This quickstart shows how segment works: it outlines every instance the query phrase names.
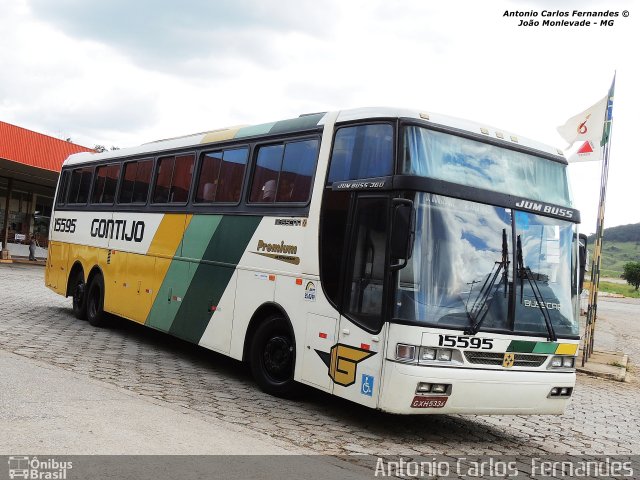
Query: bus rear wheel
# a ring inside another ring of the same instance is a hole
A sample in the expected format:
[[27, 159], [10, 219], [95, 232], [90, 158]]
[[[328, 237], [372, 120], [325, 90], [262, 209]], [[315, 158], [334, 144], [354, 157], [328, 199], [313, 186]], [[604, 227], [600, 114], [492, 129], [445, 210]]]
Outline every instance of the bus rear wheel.
[[295, 389], [294, 373], [295, 363], [295, 341], [288, 322], [282, 316], [274, 315], [267, 318], [258, 326], [251, 343], [250, 360], [251, 370], [254, 378], [259, 387], [267, 393], [277, 396], [287, 396], [292, 394]]
[[72, 295], [72, 306], [75, 317], [82, 320], [86, 320], [87, 316], [86, 293], [86, 285], [84, 281], [84, 277], [82, 272], [78, 271], [75, 275], [72, 281], [71, 291]]
[[96, 274], [93, 278], [90, 283], [87, 293], [86, 303], [87, 317], [90, 324], [97, 327], [103, 327], [107, 325], [106, 315], [104, 311], [104, 282], [101, 274]]

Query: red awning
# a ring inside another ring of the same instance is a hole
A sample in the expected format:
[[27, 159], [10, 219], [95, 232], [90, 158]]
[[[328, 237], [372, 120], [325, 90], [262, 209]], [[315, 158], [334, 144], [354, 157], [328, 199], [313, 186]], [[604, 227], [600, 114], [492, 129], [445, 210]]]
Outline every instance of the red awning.
[[18, 163], [51, 171], [59, 172], [65, 159], [71, 154], [81, 152], [90, 152], [94, 150], [79, 145], [32, 131], [0, 121], [0, 158]]

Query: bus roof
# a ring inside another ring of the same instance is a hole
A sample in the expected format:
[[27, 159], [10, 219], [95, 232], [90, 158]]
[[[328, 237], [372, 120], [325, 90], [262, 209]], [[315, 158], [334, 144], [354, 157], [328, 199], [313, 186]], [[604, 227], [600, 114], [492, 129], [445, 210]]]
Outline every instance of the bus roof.
[[[146, 143], [139, 146], [97, 153], [84, 152], [70, 155], [64, 163], [64, 166], [102, 161], [107, 159], [158, 153], [172, 149], [193, 147], [220, 142], [264, 135], [273, 135], [308, 130], [322, 126], [329, 113], [304, 114], [297, 118], [250, 126], [241, 125]], [[425, 111], [384, 107], [368, 107], [344, 110], [337, 112], [336, 123], [369, 119], [398, 118], [417, 119], [452, 129], [489, 137], [498, 142], [511, 145], [515, 144], [542, 152], [564, 159], [562, 150], [544, 144], [503, 130], [466, 120]]]

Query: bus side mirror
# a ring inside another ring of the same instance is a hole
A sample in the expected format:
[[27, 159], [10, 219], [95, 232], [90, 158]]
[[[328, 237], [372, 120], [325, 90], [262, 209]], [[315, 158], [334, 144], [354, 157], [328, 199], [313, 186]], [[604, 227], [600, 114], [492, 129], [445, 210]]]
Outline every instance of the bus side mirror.
[[412, 253], [415, 234], [415, 212], [412, 200], [397, 198], [393, 200], [393, 207], [390, 246], [390, 257], [392, 261], [398, 261], [398, 263], [391, 263], [390, 268], [394, 270], [404, 269]]
[[579, 265], [579, 288], [578, 293], [582, 292], [583, 288], [588, 253], [587, 248], [587, 234], [580, 234], [579, 237], [578, 247]]

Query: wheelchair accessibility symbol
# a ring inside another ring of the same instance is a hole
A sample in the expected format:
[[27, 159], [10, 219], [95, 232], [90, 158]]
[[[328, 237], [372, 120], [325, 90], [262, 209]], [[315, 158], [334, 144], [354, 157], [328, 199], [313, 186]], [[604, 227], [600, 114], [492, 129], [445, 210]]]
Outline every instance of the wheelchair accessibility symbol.
[[363, 374], [362, 377], [361, 390], [361, 394], [366, 395], [371, 397], [373, 393], [374, 381], [374, 377], [369, 375]]

